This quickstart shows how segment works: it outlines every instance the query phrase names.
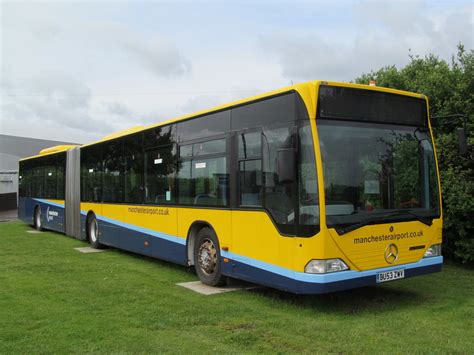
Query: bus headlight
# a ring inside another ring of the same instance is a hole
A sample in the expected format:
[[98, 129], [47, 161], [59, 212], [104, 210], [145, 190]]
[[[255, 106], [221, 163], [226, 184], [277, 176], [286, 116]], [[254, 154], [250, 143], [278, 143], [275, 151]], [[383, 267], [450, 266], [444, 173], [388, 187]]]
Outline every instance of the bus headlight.
[[315, 260], [317, 259], [309, 261], [305, 268], [305, 273], [320, 274], [335, 272], [347, 270], [349, 269], [347, 265], [340, 259], [335, 259]]
[[437, 244], [430, 246], [426, 251], [424, 255], [424, 258], [432, 257], [441, 255], [441, 244]]

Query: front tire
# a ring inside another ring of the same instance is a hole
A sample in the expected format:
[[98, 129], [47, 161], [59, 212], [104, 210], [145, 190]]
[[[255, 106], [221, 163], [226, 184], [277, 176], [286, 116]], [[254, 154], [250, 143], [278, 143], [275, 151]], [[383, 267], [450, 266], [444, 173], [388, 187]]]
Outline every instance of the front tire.
[[198, 276], [202, 283], [212, 286], [222, 286], [226, 284], [228, 278], [221, 274], [221, 262], [219, 242], [215, 234], [212, 229], [206, 227], [201, 229], [198, 233], [195, 244], [194, 251], [195, 268]]
[[102, 246], [99, 242], [99, 230], [97, 220], [94, 214], [90, 214], [87, 220], [87, 236], [90, 244], [92, 248], [96, 249], [100, 249]]
[[33, 219], [34, 224], [34, 228], [38, 231], [42, 231], [43, 230], [42, 226], [41, 215], [41, 209], [38, 205], [35, 209], [34, 216], [34, 221]]

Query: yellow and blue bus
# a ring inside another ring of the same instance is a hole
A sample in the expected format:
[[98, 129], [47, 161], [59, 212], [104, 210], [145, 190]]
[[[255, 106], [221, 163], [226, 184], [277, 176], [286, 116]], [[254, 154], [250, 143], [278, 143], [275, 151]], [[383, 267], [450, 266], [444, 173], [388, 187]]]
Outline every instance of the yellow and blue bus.
[[423, 95], [379, 87], [335, 82], [316, 81], [296, 85], [150, 126], [134, 128], [79, 147], [61, 146], [20, 162], [20, 200], [19, 217], [37, 228], [50, 228], [89, 242], [95, 248], [109, 246], [194, 267], [202, 283], [215, 286], [224, 284], [228, 276], [300, 294], [317, 294], [382, 283], [388, 281], [441, 271], [442, 214], [439, 177], [427, 98]]

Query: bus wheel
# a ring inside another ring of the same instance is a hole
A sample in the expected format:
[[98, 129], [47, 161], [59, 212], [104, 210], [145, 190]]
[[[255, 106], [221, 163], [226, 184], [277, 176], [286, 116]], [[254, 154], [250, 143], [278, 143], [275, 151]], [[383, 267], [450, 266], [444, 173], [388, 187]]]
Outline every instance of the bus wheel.
[[43, 230], [42, 229], [41, 213], [41, 209], [38, 205], [35, 209], [34, 218], [34, 228], [39, 231]]
[[99, 249], [101, 248], [101, 244], [99, 242], [99, 232], [97, 220], [95, 216], [96, 215], [91, 214], [88, 218], [87, 223], [87, 234], [89, 242], [92, 248]]
[[194, 256], [196, 273], [201, 281], [205, 284], [212, 286], [222, 286], [226, 284], [227, 278], [221, 274], [220, 247], [215, 233], [209, 228], [205, 227], [199, 231], [196, 240], [194, 250]]

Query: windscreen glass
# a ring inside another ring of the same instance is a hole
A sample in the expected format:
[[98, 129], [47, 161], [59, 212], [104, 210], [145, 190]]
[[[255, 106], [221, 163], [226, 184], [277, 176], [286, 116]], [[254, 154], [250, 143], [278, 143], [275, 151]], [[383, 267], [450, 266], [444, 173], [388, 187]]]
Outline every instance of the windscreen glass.
[[[382, 123], [383, 117], [373, 122], [363, 122], [372, 118], [354, 120], [324, 119], [318, 112], [318, 131], [323, 164], [327, 222], [328, 226], [344, 226], [367, 223], [381, 219], [389, 220], [393, 218], [407, 220], [433, 218], [439, 216], [439, 200], [437, 178], [433, 147], [429, 131], [424, 126], [410, 126], [403, 124]], [[424, 118], [418, 118], [413, 122], [422, 122]], [[401, 117], [400, 122], [406, 123], [407, 119]], [[346, 107], [347, 115], [350, 111], [350, 107]], [[364, 106], [360, 102], [357, 107]], [[401, 108], [399, 115], [403, 115]]]

